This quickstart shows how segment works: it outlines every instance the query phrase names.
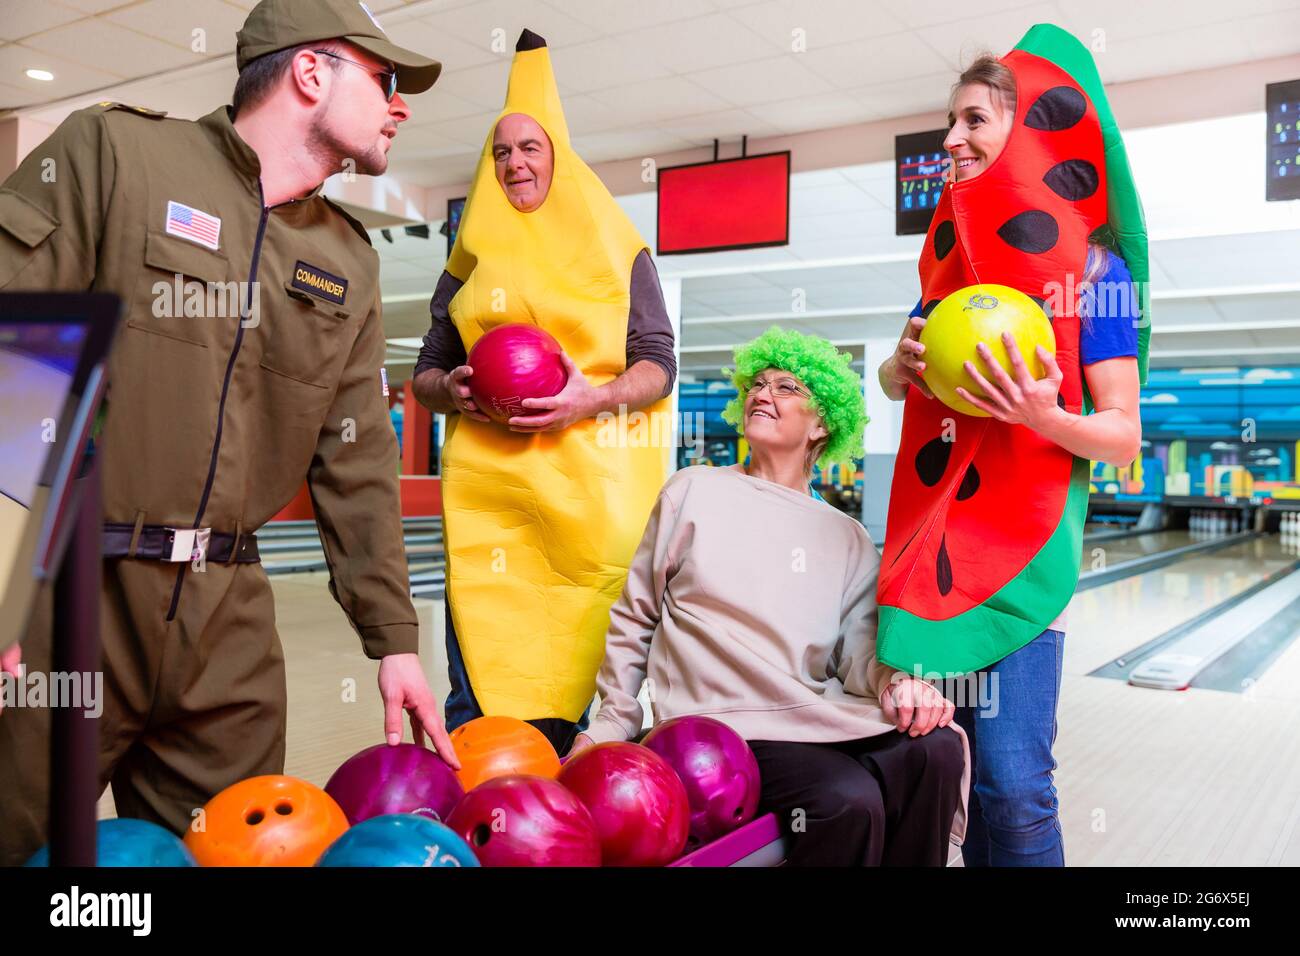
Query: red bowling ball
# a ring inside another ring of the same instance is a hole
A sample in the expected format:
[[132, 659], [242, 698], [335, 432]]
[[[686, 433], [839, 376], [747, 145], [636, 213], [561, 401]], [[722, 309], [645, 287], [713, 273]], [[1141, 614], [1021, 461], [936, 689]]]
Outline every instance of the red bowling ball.
[[558, 779], [585, 804], [595, 821], [601, 844], [602, 863], [607, 866], [662, 866], [677, 858], [685, 847], [689, 832], [690, 812], [686, 790], [674, 771], [659, 755], [642, 746], [630, 743], [610, 742], [595, 745], [578, 753], [565, 763]]
[[414, 744], [402, 743], [395, 746], [380, 744], [361, 751], [343, 763], [326, 783], [325, 790], [340, 806], [352, 825], [377, 816], [392, 814], [418, 813], [443, 822], [464, 793], [456, 774], [435, 752]]
[[538, 327], [525, 324], [508, 324], [491, 329], [479, 338], [469, 351], [466, 362], [473, 370], [468, 382], [472, 397], [480, 410], [495, 421], [505, 423], [510, 417], [537, 412], [521, 405], [524, 398], [543, 398], [558, 394], [567, 382], [567, 372], [561, 359], [562, 349], [553, 336]]
[[579, 799], [554, 780], [538, 776], [518, 774], [493, 778], [474, 788], [457, 804], [446, 824], [469, 845], [483, 867], [553, 866], [594, 867], [601, 864], [601, 846], [591, 814]]
[[671, 719], [657, 726], [643, 739], [643, 745], [663, 757], [675, 771], [685, 787], [690, 807], [690, 834], [688, 845], [691, 849], [712, 841], [748, 822], [756, 813], [760, 795], [760, 776], [757, 760], [745, 740], [725, 723], [708, 717], [688, 716]]

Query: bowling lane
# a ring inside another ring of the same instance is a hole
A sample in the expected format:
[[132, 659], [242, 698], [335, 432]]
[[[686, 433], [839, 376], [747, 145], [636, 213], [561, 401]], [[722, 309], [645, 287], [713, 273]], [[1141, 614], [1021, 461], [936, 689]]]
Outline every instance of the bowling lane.
[[[1076, 594], [1069, 606], [1064, 664], [1065, 672], [1085, 674], [1245, 590], [1296, 560], [1296, 546], [1273, 535], [1244, 541], [1207, 554], [1195, 554], [1172, 565], [1114, 581]], [[1151, 538], [1167, 538], [1165, 549], [1193, 541], [1186, 532], [1166, 532]]]
[[1152, 555], [1187, 545], [1203, 539], [1199, 537], [1194, 538], [1186, 531], [1165, 531], [1114, 539], [1106, 539], [1090, 542], [1085, 539], [1081, 556], [1081, 572], [1100, 570], [1129, 560]]

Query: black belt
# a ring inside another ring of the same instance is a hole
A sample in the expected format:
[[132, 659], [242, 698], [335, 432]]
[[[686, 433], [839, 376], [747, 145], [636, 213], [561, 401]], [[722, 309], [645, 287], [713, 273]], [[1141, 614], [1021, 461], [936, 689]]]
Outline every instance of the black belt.
[[217, 563], [256, 563], [260, 560], [255, 534], [234, 534], [206, 529], [179, 529], [148, 525], [142, 525], [133, 550], [132, 539], [136, 534], [135, 525], [106, 523], [103, 532], [103, 558], [131, 558], [172, 562], [186, 562], [197, 560], [201, 553], [206, 561]]

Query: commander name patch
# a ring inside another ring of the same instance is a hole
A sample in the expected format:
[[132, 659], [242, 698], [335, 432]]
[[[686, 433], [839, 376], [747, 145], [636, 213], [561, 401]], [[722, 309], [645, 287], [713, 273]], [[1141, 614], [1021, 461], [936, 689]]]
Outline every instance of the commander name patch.
[[346, 296], [348, 280], [301, 261], [295, 264], [292, 283], [293, 287], [338, 305], [343, 305]]

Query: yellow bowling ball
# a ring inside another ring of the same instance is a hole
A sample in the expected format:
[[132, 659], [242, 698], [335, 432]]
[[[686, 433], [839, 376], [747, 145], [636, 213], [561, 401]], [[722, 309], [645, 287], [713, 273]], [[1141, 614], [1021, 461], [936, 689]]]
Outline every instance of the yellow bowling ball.
[[989, 417], [987, 413], [958, 396], [956, 388], [962, 386], [971, 394], [983, 398], [985, 393], [962, 367], [967, 359], [991, 382], [989, 369], [976, 353], [976, 345], [983, 341], [988, 347], [992, 357], [1012, 376], [1012, 366], [1001, 338], [1003, 331], [1011, 333], [1031, 375], [1037, 380], [1045, 376], [1045, 370], [1035, 350], [1041, 343], [1049, 353], [1055, 354], [1055, 339], [1051, 324], [1042, 308], [1027, 295], [1014, 288], [993, 284], [980, 284], [964, 288], [947, 296], [931, 311], [919, 340], [925, 347], [922, 358], [926, 366], [922, 376], [934, 395], [955, 411], [972, 416]]

